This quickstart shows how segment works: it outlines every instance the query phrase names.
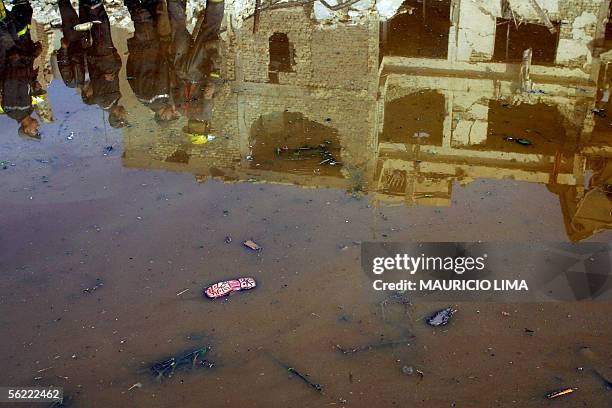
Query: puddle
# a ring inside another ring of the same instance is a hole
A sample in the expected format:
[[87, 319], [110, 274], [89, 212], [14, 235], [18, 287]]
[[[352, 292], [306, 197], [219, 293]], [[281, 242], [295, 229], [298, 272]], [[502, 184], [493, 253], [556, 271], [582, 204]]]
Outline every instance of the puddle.
[[[558, 1], [545, 1], [556, 35], [524, 1], [503, 2], [504, 8], [479, 1], [407, 1], [322, 3], [260, 2], [213, 3], [199, 18], [200, 2], [83, 2], [80, 8], [61, 0], [58, 7], [35, 2], [34, 19], [4, 60], [0, 150], [0, 327], [4, 336], [0, 356], [5, 363], [0, 385], [63, 386], [72, 407], [324, 406], [384, 407], [417, 404], [421, 406], [541, 406], [546, 392], [568, 386], [580, 389], [563, 403], [607, 407], [611, 396], [594, 370], [610, 380], [610, 304], [594, 303], [499, 304], [463, 303], [447, 328], [432, 330], [422, 319], [445, 305], [400, 301], [372, 291], [369, 279], [360, 269], [359, 243], [366, 241], [610, 241], [612, 165], [609, 77], [605, 45], [593, 45], [606, 26], [593, 11], [605, 2], [593, 0], [569, 13]], [[215, 366], [183, 371], [158, 383], [150, 373], [150, 364], [205, 345]], [[254, 276], [258, 287], [218, 302], [201, 297], [205, 285], [242, 276]], [[11, 24], [25, 27], [31, 12], [24, 4], [11, 7]], [[241, 245], [249, 238], [264, 248], [254, 253]], [[523, 59], [525, 43], [533, 47], [532, 61]], [[74, 24], [94, 21], [77, 32]], [[594, 357], [585, 362], [583, 347]], [[343, 355], [338, 348], [360, 351]]]

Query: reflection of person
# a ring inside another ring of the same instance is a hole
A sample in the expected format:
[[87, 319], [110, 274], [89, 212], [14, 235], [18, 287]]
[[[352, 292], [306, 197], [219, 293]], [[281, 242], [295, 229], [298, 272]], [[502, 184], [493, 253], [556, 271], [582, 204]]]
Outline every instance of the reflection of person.
[[[118, 74], [121, 68], [121, 59], [112, 41], [110, 22], [103, 4], [102, 0], [79, 0], [79, 11], [78, 16], [69, 0], [59, 0], [60, 12], [62, 19], [62, 29], [64, 36], [61, 47], [57, 52], [58, 64], [63, 80], [68, 86], [80, 88], [83, 101], [87, 104], [96, 104], [109, 113], [109, 124], [116, 128], [126, 125], [127, 115], [125, 108], [118, 103], [121, 97]], [[89, 75], [89, 81], [86, 81], [86, 73], [85, 66]]]
[[70, 0], [59, 0], [58, 4], [62, 21], [62, 30], [63, 36], [60, 49], [56, 51], [57, 62], [63, 81], [68, 87], [82, 89], [85, 82], [85, 72], [86, 68], [85, 55], [86, 49], [89, 45], [89, 33], [73, 30], [80, 22], [79, 17], [72, 6]]
[[89, 104], [94, 103], [109, 112], [109, 124], [116, 128], [122, 127], [126, 124], [127, 113], [124, 107], [118, 103], [121, 97], [118, 74], [121, 68], [121, 59], [112, 41], [110, 22], [103, 4], [101, 0], [81, 0], [79, 6], [79, 14], [81, 22], [100, 22], [93, 25], [91, 29], [92, 44], [87, 50], [87, 62], [90, 80], [84, 87], [82, 96], [84, 101]]
[[179, 62], [177, 75], [184, 84], [184, 96], [185, 100], [184, 111], [189, 120], [186, 132], [191, 133], [207, 133], [210, 129], [210, 122], [212, 118], [215, 91], [221, 81], [220, 70], [219, 34], [224, 12], [224, 0], [209, 0], [206, 6], [203, 23], [198, 31], [197, 35], [184, 59]]
[[13, 9], [9, 12], [2, 7], [2, 18], [0, 22], [0, 55], [1, 61], [0, 68], [2, 91], [2, 110], [10, 117], [16, 120], [20, 126], [18, 131], [21, 136], [40, 139], [38, 121], [32, 117], [33, 110], [32, 97], [44, 93], [36, 79], [38, 71], [34, 69], [34, 61], [41, 51], [40, 43], [34, 43], [30, 36], [30, 27], [33, 10], [27, 0], [18, 0], [13, 4]]
[[169, 47], [171, 38], [166, 22], [168, 17], [168, 12], [164, 1], [152, 0], [139, 1], [135, 0], [128, 0], [124, 3], [128, 8], [134, 25], [135, 31], [133, 37], [128, 40], [129, 55], [126, 68], [129, 83], [139, 101], [152, 110], [157, 121], [164, 122], [179, 118], [172, 101], [170, 89]]

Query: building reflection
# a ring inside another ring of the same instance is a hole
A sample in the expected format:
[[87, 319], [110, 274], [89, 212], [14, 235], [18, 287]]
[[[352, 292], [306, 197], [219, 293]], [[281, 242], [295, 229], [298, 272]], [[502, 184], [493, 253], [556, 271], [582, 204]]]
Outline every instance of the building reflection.
[[[130, 126], [124, 128], [123, 164], [127, 167], [192, 172], [198, 181], [281, 183], [307, 187], [331, 187], [368, 193], [379, 205], [409, 205], [451, 206], [454, 186], [470, 184], [474, 179], [511, 179], [544, 185], [559, 198], [568, 237], [575, 242], [612, 225], [610, 119], [606, 119], [608, 78], [606, 60], [598, 57], [602, 50], [591, 45], [604, 38], [606, 13], [596, 15], [596, 25], [584, 29], [590, 45], [586, 50], [568, 35], [568, 27], [598, 7], [607, 12], [608, 2], [593, 0], [580, 5], [585, 10], [566, 10], [559, 7], [548, 15], [552, 28], [533, 10], [525, 12], [520, 1], [505, 2], [487, 18], [481, 7], [476, 14], [488, 22], [482, 28], [485, 40], [476, 41], [468, 26], [475, 16], [468, 17], [467, 1], [441, 2], [419, 9], [408, 0], [388, 19], [367, 0], [361, 8], [330, 11], [324, 19], [317, 13], [318, 1], [311, 7], [288, 7], [257, 12], [228, 3], [216, 50], [219, 80], [214, 83], [213, 103], [198, 99], [205, 112], [205, 126], [194, 126], [194, 118], [184, 111], [185, 95], [170, 74], [157, 89], [161, 62], [144, 65], [134, 54], [170, 54], [173, 62], [177, 57], [177, 43], [154, 46], [133, 48], [140, 36], [150, 42], [160, 31], [145, 36], [150, 19], [142, 19], [133, 38], [115, 41], [125, 64], [154, 72], [149, 82], [145, 76], [137, 85], [122, 72], [122, 104], [130, 113]], [[145, 102], [159, 94], [165, 96], [160, 106], [171, 111], [173, 120], [159, 121], [159, 106]], [[555, 53], [545, 51], [550, 36], [535, 36], [541, 31], [554, 32]], [[510, 26], [507, 15], [522, 15], [524, 25]], [[178, 31], [170, 19], [167, 37]], [[409, 47], [401, 46], [410, 38], [416, 39]], [[412, 20], [423, 26], [417, 31]]]

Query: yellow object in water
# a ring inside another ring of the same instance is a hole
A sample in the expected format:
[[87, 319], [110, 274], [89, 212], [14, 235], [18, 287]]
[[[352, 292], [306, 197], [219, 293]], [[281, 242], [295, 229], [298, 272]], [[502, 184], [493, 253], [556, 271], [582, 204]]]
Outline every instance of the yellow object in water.
[[207, 143], [208, 141], [208, 139], [206, 135], [197, 134], [191, 136], [191, 143], [195, 145], [202, 145]]
[[192, 134], [191, 139], [191, 143], [195, 145], [202, 145], [207, 143], [217, 138], [216, 137], [216, 136], [209, 134], [210, 135], [196, 134]]
[[570, 394], [576, 391], [578, 389], [576, 388], [565, 388], [565, 389], [554, 391], [546, 395], [547, 400], [548, 399], [553, 399], [562, 396]]

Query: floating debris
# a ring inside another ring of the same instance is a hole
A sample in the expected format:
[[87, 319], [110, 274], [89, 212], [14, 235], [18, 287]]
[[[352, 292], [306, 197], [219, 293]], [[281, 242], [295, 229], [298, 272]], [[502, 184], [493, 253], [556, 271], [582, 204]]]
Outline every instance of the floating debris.
[[457, 310], [456, 310], [451, 307], [449, 307], [438, 311], [433, 314], [426, 319], [427, 324], [434, 327], [447, 325], [450, 320]]
[[179, 296], [187, 292], [188, 290], [189, 292], [189, 288], [187, 288], [177, 293], [176, 296]]
[[420, 370], [416, 369], [411, 366], [403, 366], [401, 369], [402, 374], [406, 375], [407, 376], [411, 376], [415, 374], [415, 373], [421, 377], [422, 380], [424, 377], [424, 373]]
[[505, 137], [504, 140], [514, 142], [520, 145], [527, 146], [531, 146], [532, 144], [532, 143], [529, 139], [521, 138]]
[[210, 348], [205, 346], [189, 352], [178, 357], [172, 357], [153, 364], [151, 367], [151, 372], [159, 381], [163, 377], [170, 378], [176, 371], [183, 370], [191, 370], [200, 367], [210, 368], [214, 367], [214, 363], [203, 358], [210, 350]]
[[127, 390], [130, 391], [133, 389], [138, 388], [142, 388], [143, 384], [139, 382], [134, 384]]
[[548, 399], [553, 399], [570, 394], [576, 391], [579, 388], [566, 388], [564, 389], [558, 390], [547, 393], [545, 397]]
[[410, 376], [414, 374], [414, 368], [410, 366], [404, 366], [401, 368], [401, 372], [405, 375]]
[[244, 246], [254, 251], [259, 251], [263, 249], [262, 247], [252, 240], [247, 240], [243, 242], [243, 246]]
[[207, 298], [214, 299], [230, 295], [231, 293], [243, 290], [249, 290], [256, 287], [256, 282], [254, 278], [250, 277], [245, 277], [216, 283], [208, 287], [204, 290], [204, 294]]
[[279, 360], [274, 358], [278, 364], [284, 368], [290, 373], [302, 380], [306, 384], [318, 392], [322, 393], [323, 387], [319, 384], [313, 382], [309, 379], [307, 374], [302, 373], [290, 365]]
[[90, 287], [83, 289], [84, 294], [85, 293], [90, 294], [92, 293], [103, 286], [104, 284], [101, 278], [96, 278], [96, 283], [93, 287], [89, 288]]
[[310, 146], [306, 145], [298, 148], [290, 148], [286, 146], [282, 147], [277, 147], [275, 151], [276, 155], [279, 159], [292, 161], [297, 160], [306, 160], [316, 158], [318, 157], [320, 161], [319, 165], [325, 164], [332, 166], [340, 165], [331, 152], [330, 152], [328, 147], [331, 143], [330, 141], [326, 141], [318, 146]]

